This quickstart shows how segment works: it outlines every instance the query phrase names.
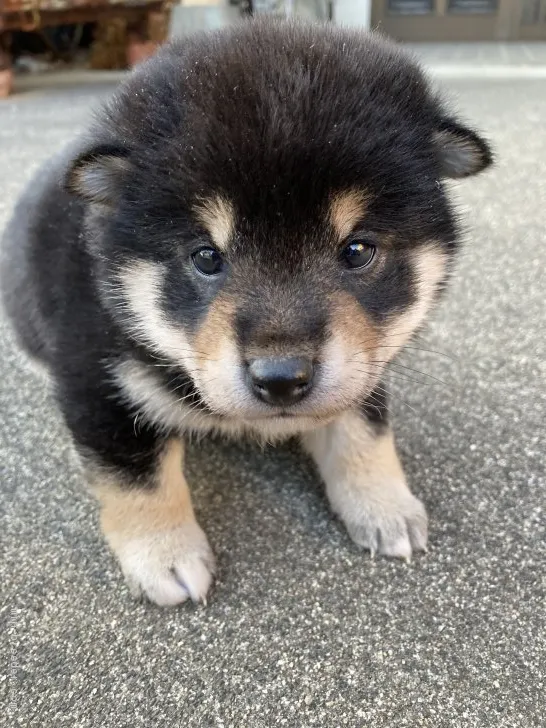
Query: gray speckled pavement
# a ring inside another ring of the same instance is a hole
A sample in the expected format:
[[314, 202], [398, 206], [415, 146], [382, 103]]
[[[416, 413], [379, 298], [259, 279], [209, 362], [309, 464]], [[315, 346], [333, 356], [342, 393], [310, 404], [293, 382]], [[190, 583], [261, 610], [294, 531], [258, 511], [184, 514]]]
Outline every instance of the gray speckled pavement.
[[[532, 728], [544, 725], [546, 641], [544, 612], [545, 540], [544, 494], [546, 194], [546, 81], [450, 81], [443, 85], [457, 97], [458, 106], [490, 135], [499, 156], [496, 170], [458, 186], [457, 193], [465, 210], [470, 235], [454, 283], [430, 327], [414, 346], [445, 352], [453, 359], [412, 350], [404, 363], [448, 383], [444, 386], [406, 369], [392, 382], [399, 397], [392, 402], [401, 455], [414, 491], [426, 502], [431, 520], [430, 552], [409, 564], [376, 560], [358, 551], [329, 512], [311, 466], [292, 448], [263, 452], [253, 446], [207, 441], [189, 448], [188, 472], [198, 515], [219, 558], [219, 578], [208, 606], [164, 610], [132, 602], [98, 531], [96, 506], [81, 484], [67, 436], [47, 391], [14, 349], [7, 327], [1, 323], [0, 407], [2, 654], [3, 726], [94, 728], [202, 726], [233, 728], [305, 727], [444, 728]], [[0, 104], [0, 227], [33, 168], [80, 129], [98, 95], [109, 93], [107, 86], [27, 93]], [[406, 381], [406, 374], [427, 384]]]

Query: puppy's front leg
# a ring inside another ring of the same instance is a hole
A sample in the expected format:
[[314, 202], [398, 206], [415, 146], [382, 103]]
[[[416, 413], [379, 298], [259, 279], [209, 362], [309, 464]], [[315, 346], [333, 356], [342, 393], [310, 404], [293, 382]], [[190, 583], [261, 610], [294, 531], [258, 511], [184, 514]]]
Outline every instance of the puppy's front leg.
[[195, 518], [188, 487], [182, 471], [182, 444], [174, 439], [163, 444], [155, 456], [150, 474], [141, 480], [128, 480], [123, 472], [115, 473], [103, 468], [88, 467], [91, 486], [101, 505], [101, 526], [107, 541], [117, 557], [132, 593], [137, 597], [144, 596], [162, 606], [178, 604], [190, 597], [194, 601], [205, 601], [214, 569], [214, 559], [206, 537]]
[[413, 550], [425, 550], [427, 539], [427, 516], [422, 503], [410, 492], [395, 449], [392, 429], [372, 423], [364, 414], [349, 412], [340, 417], [337, 421], [303, 436], [304, 447], [312, 455], [325, 482], [327, 495], [333, 509], [345, 524], [353, 540], [360, 546], [385, 555], [409, 559]]

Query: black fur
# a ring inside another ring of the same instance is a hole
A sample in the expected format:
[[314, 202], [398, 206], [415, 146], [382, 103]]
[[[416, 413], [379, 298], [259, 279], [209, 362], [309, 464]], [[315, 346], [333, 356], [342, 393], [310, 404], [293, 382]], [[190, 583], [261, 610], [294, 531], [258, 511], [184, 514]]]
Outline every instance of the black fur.
[[[328, 294], [341, 290], [351, 294], [379, 324], [412, 302], [416, 292], [409, 253], [430, 240], [452, 254], [457, 238], [455, 222], [440, 177], [455, 166], [459, 176], [478, 171], [490, 162], [489, 148], [477, 135], [449, 118], [419, 69], [382, 37], [328, 27], [269, 22], [256, 22], [167, 46], [128, 79], [97, 119], [89, 135], [39, 174], [22, 200], [7, 231], [2, 285], [6, 305], [23, 345], [52, 371], [60, 404], [76, 443], [104, 464], [121, 469], [136, 481], [150, 473], [164, 432], [136, 413], [111, 378], [111, 365], [127, 357], [154, 367], [154, 352], [135, 337], [111, 288], [118, 265], [131, 260], [149, 261], [166, 267], [160, 303], [166, 318], [195, 333], [219, 292], [231, 294], [240, 304], [236, 320], [239, 347], [267, 345], [282, 328], [285, 346], [307, 344], [319, 350], [328, 325]], [[361, 230], [389, 240], [390, 257], [381, 275], [359, 278], [339, 265], [339, 242], [327, 218], [331, 194], [353, 188], [366, 190], [371, 203]], [[189, 254], [211, 240], [191, 210], [196, 200], [220, 194], [232, 202], [236, 213], [236, 237], [230, 246], [230, 271], [211, 282], [195, 275]], [[166, 369], [156, 368], [164, 387], [206, 414], [208, 408], [190, 375], [174, 361]], [[380, 403], [364, 402], [361, 412], [373, 422], [384, 421], [384, 397], [373, 395]], [[457, 157], [458, 141], [466, 146], [461, 160]], [[436, 143], [436, 132], [442, 132], [442, 146]], [[449, 165], [442, 157], [449, 146]]]

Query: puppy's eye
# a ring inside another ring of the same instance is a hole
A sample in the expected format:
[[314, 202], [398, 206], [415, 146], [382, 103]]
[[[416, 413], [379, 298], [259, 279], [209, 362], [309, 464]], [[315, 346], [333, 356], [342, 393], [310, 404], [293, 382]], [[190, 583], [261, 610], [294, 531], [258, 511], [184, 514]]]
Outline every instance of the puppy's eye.
[[221, 272], [224, 266], [224, 261], [220, 253], [216, 249], [208, 247], [204, 247], [193, 253], [192, 258], [193, 263], [197, 269], [203, 274], [209, 276], [216, 275]]
[[341, 255], [342, 259], [350, 269], [364, 268], [369, 265], [375, 257], [376, 250], [376, 246], [368, 241], [355, 239], [348, 243], [343, 249]]

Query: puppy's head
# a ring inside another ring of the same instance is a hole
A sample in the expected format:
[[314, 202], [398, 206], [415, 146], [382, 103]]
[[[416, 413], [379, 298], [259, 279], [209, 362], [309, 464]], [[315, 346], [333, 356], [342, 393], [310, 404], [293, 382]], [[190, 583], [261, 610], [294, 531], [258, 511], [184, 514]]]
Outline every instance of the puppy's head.
[[386, 364], [421, 324], [447, 274], [456, 245], [456, 228], [443, 186], [444, 177], [469, 177], [487, 167], [492, 159], [487, 145], [477, 134], [452, 119], [432, 93], [418, 67], [379, 37], [322, 27], [256, 21], [235, 29], [168, 47], [133, 75], [104, 113], [96, 129], [96, 143], [73, 164], [68, 187], [89, 202], [90, 243], [95, 253], [106, 300], [127, 333], [163, 359], [189, 373], [204, 404], [219, 416], [256, 423], [287, 418], [299, 423], [322, 421], [364, 400], [376, 385]]

